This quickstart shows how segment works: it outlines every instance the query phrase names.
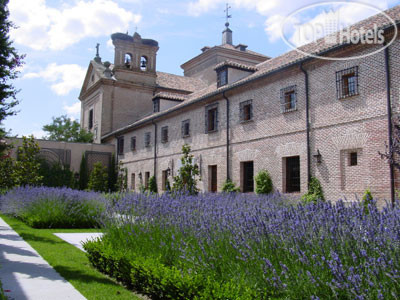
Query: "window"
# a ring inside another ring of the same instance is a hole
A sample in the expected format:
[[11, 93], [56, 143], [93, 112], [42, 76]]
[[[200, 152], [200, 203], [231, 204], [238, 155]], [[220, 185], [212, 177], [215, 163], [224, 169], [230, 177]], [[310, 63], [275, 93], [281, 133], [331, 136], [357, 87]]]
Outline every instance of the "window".
[[214, 104], [206, 107], [205, 118], [205, 132], [207, 133], [214, 132], [218, 130], [218, 106]]
[[358, 153], [356, 152], [351, 152], [349, 156], [349, 164], [350, 166], [354, 166], [358, 165]]
[[131, 67], [132, 59], [132, 55], [130, 53], [126, 53], [125, 56], [124, 63], [126, 68], [130, 68]]
[[145, 147], [149, 147], [150, 145], [151, 134], [152, 133], [149, 132], [145, 133], [145, 137], [144, 144], [145, 142]]
[[283, 89], [282, 88], [280, 92], [281, 102], [281, 111], [284, 112], [289, 112], [297, 109], [296, 89], [296, 85], [292, 86], [290, 86]]
[[187, 120], [182, 121], [182, 137], [189, 137], [190, 135], [190, 121], [189, 119]]
[[135, 151], [136, 149], [136, 136], [132, 137], [131, 138], [131, 143], [130, 145], [131, 151]]
[[131, 176], [131, 190], [135, 190], [136, 183], [135, 181], [136, 177], [135, 179], [135, 173], [132, 173]]
[[123, 155], [124, 153], [124, 137], [119, 137], [117, 140], [117, 151], [118, 155]]
[[252, 100], [248, 100], [240, 103], [240, 121], [243, 122], [249, 121], [253, 119], [253, 113]]
[[91, 129], [93, 128], [93, 115], [94, 117], [93, 113], [93, 109], [90, 109], [89, 113], [88, 128]]
[[154, 99], [153, 102], [153, 112], [159, 112], [160, 110], [160, 99]]
[[226, 85], [228, 82], [228, 72], [227, 68], [224, 68], [217, 71], [217, 87], [220, 87]]
[[148, 66], [148, 60], [146, 56], [142, 56], [141, 59], [140, 65], [140, 69], [143, 71], [146, 71]]
[[167, 143], [168, 141], [168, 126], [165, 126], [161, 128], [161, 142], [163, 143]]
[[358, 66], [356, 66], [340, 71], [336, 72], [336, 79], [337, 99], [341, 99], [359, 94], [358, 87]]

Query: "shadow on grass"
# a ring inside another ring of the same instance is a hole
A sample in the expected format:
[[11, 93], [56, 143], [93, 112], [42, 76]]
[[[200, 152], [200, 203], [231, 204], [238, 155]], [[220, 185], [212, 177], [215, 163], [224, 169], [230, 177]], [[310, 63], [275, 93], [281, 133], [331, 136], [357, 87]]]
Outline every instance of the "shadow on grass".
[[51, 238], [40, 236], [36, 234], [32, 234], [25, 232], [21, 232], [20, 235], [25, 241], [42, 242], [44, 243], [57, 244], [63, 243], [63, 241]]

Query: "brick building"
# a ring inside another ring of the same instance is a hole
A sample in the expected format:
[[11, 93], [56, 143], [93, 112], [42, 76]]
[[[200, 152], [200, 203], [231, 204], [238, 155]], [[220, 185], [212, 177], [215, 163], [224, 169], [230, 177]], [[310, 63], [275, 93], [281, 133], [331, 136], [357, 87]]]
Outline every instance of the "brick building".
[[[172, 181], [180, 166], [182, 144], [189, 144], [201, 174], [199, 188], [203, 191], [219, 191], [227, 178], [231, 178], [246, 193], [254, 190], [254, 177], [262, 168], [269, 171], [276, 189], [286, 193], [303, 193], [307, 191], [308, 178], [313, 175], [320, 180], [327, 198], [333, 200], [346, 197], [349, 201], [359, 196], [368, 188], [382, 199], [390, 199], [395, 183], [395, 178], [388, 163], [380, 158], [378, 151], [384, 151], [389, 138], [389, 115], [399, 113], [400, 42], [388, 20], [378, 15], [355, 24], [351, 28], [371, 28], [375, 25], [384, 30], [385, 41], [395, 40], [386, 48], [377, 44], [328, 44], [322, 39], [298, 48], [304, 52], [332, 58], [361, 56], [355, 59], [329, 60], [310, 57], [295, 50], [273, 58], [248, 50], [245, 44], [234, 45], [229, 23], [223, 32], [222, 45], [202, 48], [199, 55], [183, 64], [184, 77], [156, 71], [157, 41], [144, 39], [136, 32], [133, 36], [117, 33], [112, 35], [115, 52], [114, 63], [102, 62], [98, 54], [90, 63], [80, 96], [82, 126], [94, 132], [97, 143], [114, 143], [117, 148], [118, 158], [128, 169], [130, 187], [134, 189], [147, 184], [150, 177], [155, 174], [159, 190], [164, 190], [166, 180]], [[400, 5], [385, 12], [394, 20], [400, 19]]]

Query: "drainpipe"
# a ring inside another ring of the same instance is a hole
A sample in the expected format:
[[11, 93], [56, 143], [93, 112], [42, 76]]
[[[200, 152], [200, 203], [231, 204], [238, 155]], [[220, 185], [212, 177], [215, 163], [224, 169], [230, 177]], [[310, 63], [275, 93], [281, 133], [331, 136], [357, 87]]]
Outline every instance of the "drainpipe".
[[226, 96], [224, 90], [223, 95], [223, 97], [226, 101], [226, 112], [227, 116], [226, 119], [226, 153], [227, 175], [226, 173], [227, 180], [230, 180], [230, 137], [229, 133], [230, 135], [230, 104], [229, 100]]
[[157, 168], [157, 123], [153, 122], [155, 121], [153, 119], [152, 122], [154, 126], [154, 176], [157, 183], [157, 172], [156, 174]]
[[308, 75], [307, 71], [303, 68], [303, 64], [301, 62], [300, 66], [300, 70], [304, 73], [305, 77], [305, 83], [306, 103], [306, 126], [307, 154], [307, 174], [308, 184], [310, 183], [311, 179], [311, 160], [310, 139], [310, 132], [309, 111], [309, 86]]
[[[389, 45], [384, 49], [385, 63], [385, 68], [386, 90], [388, 122], [387, 127], [388, 125], [388, 130], [389, 152], [391, 156], [393, 149], [393, 145], [392, 136], [393, 138], [392, 129], [392, 116], [391, 99], [391, 95], [390, 93], [391, 89], [391, 85], [389, 59]], [[395, 197], [394, 174], [394, 168], [392, 159], [389, 160], [390, 174], [390, 184], [391, 202], [394, 207], [395, 204]], [[386, 46], [386, 41], [383, 45]]]

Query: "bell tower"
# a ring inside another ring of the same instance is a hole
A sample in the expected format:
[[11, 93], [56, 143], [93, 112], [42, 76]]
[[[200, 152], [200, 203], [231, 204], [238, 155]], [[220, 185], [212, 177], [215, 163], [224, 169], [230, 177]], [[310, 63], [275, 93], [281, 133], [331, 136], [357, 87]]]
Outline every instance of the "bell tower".
[[158, 49], [159, 49], [157, 41], [150, 39], [143, 39], [136, 31], [133, 36], [127, 34], [119, 33], [111, 34], [112, 41], [115, 47], [114, 68], [114, 75], [118, 81], [120, 80], [149, 85], [154, 85], [156, 76], [156, 57]]

